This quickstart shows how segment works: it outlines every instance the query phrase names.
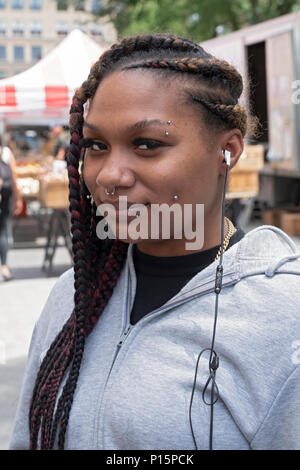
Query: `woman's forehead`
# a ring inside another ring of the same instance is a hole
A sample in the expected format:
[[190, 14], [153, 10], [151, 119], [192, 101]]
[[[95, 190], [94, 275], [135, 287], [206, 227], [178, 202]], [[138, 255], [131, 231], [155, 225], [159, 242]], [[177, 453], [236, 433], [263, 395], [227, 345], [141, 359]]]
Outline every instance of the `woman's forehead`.
[[166, 122], [169, 120], [182, 119], [188, 115], [192, 116], [192, 111], [191, 107], [184, 103], [186, 97], [184, 88], [180, 82], [176, 80], [170, 81], [168, 87], [161, 77], [155, 77], [155, 74], [142, 71], [127, 71], [125, 72], [116, 72], [108, 76], [100, 83], [90, 104], [87, 116], [89, 122], [98, 121], [104, 121], [111, 119], [131, 121], [131, 125], [137, 122], [154, 119]]
[[118, 111], [129, 106], [133, 108], [142, 106], [151, 109], [177, 108], [179, 101], [179, 95], [183, 95], [179, 85], [174, 81], [170, 81], [167, 87], [161, 77], [155, 77], [153, 73], [149, 73], [141, 71], [127, 71], [112, 74], [104, 79], [98, 87], [90, 105], [90, 113], [94, 107], [101, 107], [103, 111]]

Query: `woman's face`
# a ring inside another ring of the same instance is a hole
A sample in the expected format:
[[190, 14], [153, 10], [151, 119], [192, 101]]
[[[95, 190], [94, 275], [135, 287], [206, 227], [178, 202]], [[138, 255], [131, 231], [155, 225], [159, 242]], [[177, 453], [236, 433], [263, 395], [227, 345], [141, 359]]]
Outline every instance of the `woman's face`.
[[[220, 192], [222, 177], [220, 161], [222, 156], [219, 138], [212, 142], [195, 108], [183, 103], [182, 84], [177, 81], [165, 81], [148, 72], [135, 70], [131, 71], [116, 72], [104, 79], [98, 88], [90, 106], [83, 128], [83, 137], [94, 141], [86, 153], [84, 171], [85, 182], [98, 207], [103, 202], [119, 203], [119, 196], [127, 196], [128, 204], [135, 203], [148, 204], [146, 211], [150, 211], [150, 204], [159, 204], [166, 203], [169, 207], [173, 204], [204, 204], [205, 219], [209, 220], [218, 215], [220, 208]], [[169, 240], [161, 240], [161, 231], [159, 240], [144, 239], [134, 240], [127, 234], [122, 241], [138, 243], [141, 251], [162, 256], [168, 256], [186, 252], [183, 248], [184, 239], [174, 239], [174, 227], [171, 227], [171, 235]], [[115, 195], [106, 195], [105, 188], [112, 189], [114, 186], [116, 190]], [[123, 222], [117, 217], [117, 230]], [[134, 218], [128, 217], [127, 224]], [[172, 199], [174, 195], [178, 196], [177, 200]]]

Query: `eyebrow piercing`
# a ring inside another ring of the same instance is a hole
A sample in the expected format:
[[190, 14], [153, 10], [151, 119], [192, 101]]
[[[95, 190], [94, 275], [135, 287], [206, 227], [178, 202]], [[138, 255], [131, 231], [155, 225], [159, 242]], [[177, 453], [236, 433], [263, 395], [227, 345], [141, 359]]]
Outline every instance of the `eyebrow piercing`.
[[[169, 120], [168, 122], [167, 120], [167, 124], [170, 126], [172, 123], [173, 122]], [[169, 133], [166, 129], [165, 134], [167, 137], [169, 134]]]

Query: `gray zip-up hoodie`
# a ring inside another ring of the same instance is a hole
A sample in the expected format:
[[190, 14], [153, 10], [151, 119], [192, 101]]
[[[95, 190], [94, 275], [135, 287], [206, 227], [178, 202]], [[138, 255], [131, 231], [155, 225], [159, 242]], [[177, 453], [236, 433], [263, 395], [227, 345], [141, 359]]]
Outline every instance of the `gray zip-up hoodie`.
[[[189, 450], [194, 448], [189, 421], [189, 406], [198, 354], [202, 349], [210, 347], [213, 327], [215, 296], [214, 290], [217, 261], [196, 275], [171, 299], [162, 306], [144, 317], [135, 326], [130, 326], [129, 321], [137, 284], [130, 244], [126, 262], [112, 296], [99, 321], [87, 340], [66, 436], [65, 449], [114, 449]], [[216, 376], [220, 397], [214, 408], [214, 449], [300, 449], [300, 262], [295, 245], [287, 235], [275, 227], [263, 226], [246, 234], [242, 240], [224, 253], [223, 287], [220, 296], [215, 348], [221, 360]], [[51, 343], [71, 313], [73, 306], [73, 271], [69, 270], [58, 280], [34, 329], [11, 441], [10, 449], [29, 449], [28, 415], [30, 398], [39, 365]], [[208, 355], [201, 358], [192, 410], [193, 429], [199, 450], [209, 447], [209, 426], [210, 408], [202, 402], [202, 391], [208, 377]]]

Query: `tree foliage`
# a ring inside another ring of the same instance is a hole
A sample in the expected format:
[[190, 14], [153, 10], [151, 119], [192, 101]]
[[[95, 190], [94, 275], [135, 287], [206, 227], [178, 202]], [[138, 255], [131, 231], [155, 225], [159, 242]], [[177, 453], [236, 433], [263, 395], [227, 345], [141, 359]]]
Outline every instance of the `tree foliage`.
[[176, 34], [188, 36], [198, 41], [209, 39], [217, 35], [233, 31], [292, 12], [300, 10], [300, 0], [181, 0], [106, 0], [99, 16], [109, 15], [115, 26], [120, 37], [139, 33], [162, 32], [172, 32]]

